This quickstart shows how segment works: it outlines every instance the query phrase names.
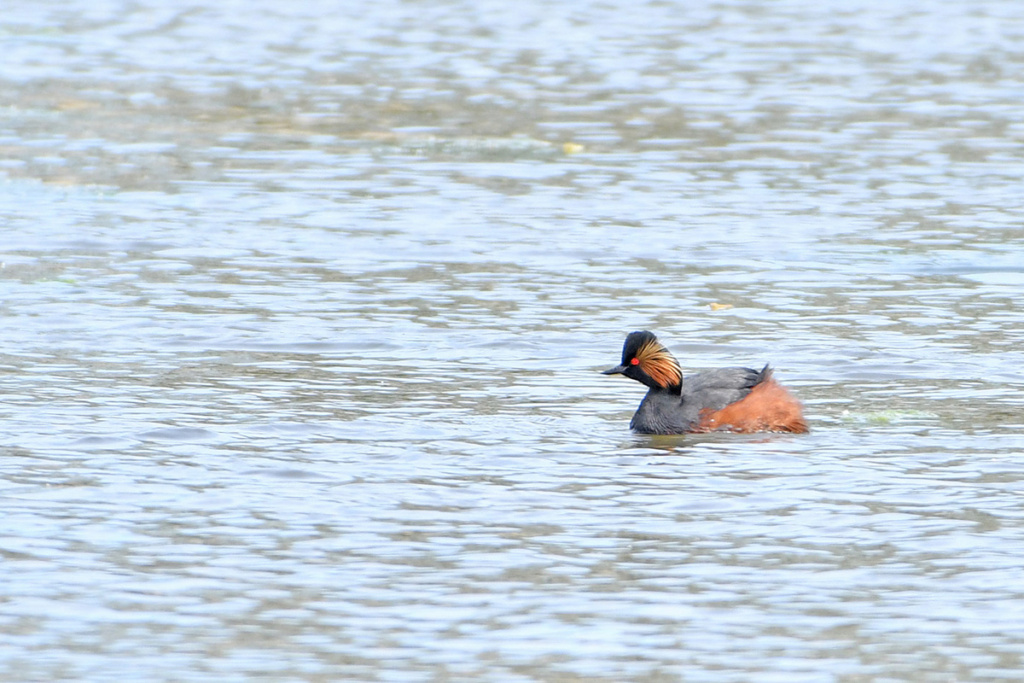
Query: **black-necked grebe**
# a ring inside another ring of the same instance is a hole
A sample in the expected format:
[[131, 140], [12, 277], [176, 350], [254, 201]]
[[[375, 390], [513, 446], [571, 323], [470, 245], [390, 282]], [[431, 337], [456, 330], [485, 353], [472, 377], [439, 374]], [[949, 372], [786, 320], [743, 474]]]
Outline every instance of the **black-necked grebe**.
[[622, 374], [647, 386], [649, 390], [631, 421], [630, 426], [636, 432], [648, 434], [675, 434], [707, 432], [717, 430], [747, 433], [768, 431], [777, 432], [804, 433], [808, 431], [800, 403], [783, 387], [776, 382], [768, 365], [761, 370], [739, 367], [715, 369], [697, 373], [684, 378], [678, 362], [650, 331], [638, 331], [628, 334], [623, 348], [621, 365], [607, 370], [602, 374]]

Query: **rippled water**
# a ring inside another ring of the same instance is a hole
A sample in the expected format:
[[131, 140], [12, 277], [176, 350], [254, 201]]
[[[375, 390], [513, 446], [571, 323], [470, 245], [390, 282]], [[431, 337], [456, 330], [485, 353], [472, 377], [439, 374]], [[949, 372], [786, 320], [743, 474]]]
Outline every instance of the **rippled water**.
[[[720, 681], [1013, 680], [1021, 676], [1024, 620], [1024, 316], [1022, 11], [1013, 2], [765, 3], [585, 2], [167, 3], [10, 3], [0, 21], [0, 489], [0, 677], [16, 680], [711, 680]], [[642, 386], [596, 373], [616, 363], [626, 332], [653, 328], [689, 369], [768, 362], [806, 404], [811, 434], [646, 438], [627, 432]]]

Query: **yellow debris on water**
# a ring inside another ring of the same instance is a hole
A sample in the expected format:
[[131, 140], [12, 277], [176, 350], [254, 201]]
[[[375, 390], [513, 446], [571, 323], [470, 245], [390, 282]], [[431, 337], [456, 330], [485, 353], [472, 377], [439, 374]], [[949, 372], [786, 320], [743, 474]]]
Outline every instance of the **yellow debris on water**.
[[713, 302], [709, 304], [709, 308], [713, 311], [726, 310], [734, 308], [733, 304], [726, 304]]
[[576, 154], [584, 151], [584, 146], [580, 144], [572, 142], [565, 142], [562, 146], [563, 152], [566, 154]]

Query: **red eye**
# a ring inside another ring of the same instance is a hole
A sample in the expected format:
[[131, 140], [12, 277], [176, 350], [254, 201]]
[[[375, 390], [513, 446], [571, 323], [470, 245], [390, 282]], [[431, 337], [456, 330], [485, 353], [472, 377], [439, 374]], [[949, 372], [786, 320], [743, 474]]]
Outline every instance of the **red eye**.
[[632, 360], [631, 358], [630, 364], [635, 366], [639, 364], [639, 359], [637, 358], [633, 358]]

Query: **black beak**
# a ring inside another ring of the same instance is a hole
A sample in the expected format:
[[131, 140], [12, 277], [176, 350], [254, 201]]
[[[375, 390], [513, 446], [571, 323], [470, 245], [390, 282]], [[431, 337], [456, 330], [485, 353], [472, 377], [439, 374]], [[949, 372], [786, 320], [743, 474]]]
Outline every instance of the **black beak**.
[[621, 374], [627, 369], [627, 365], [620, 365], [601, 372], [601, 374], [608, 375]]

